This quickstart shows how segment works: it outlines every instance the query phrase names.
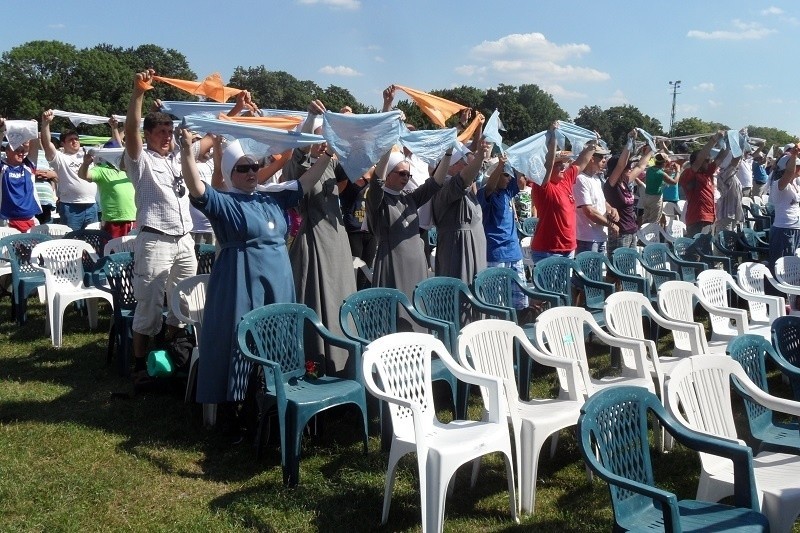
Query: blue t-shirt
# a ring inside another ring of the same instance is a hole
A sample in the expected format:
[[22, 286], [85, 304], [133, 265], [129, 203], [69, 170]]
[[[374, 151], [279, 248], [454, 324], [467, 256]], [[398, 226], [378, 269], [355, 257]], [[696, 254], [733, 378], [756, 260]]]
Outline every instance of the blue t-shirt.
[[766, 184], [768, 180], [768, 176], [764, 166], [756, 161], [752, 161], [752, 168], [753, 182], [761, 184]]
[[4, 161], [0, 163], [0, 183], [2, 199], [0, 203], [0, 217], [11, 220], [28, 219], [42, 212], [35, 195], [35, 184], [33, 176], [36, 167], [26, 158], [20, 166], [10, 166]]
[[487, 246], [487, 262], [515, 262], [522, 259], [522, 253], [517, 234], [513, 211], [510, 204], [519, 191], [517, 179], [512, 176], [506, 189], [497, 189], [487, 200], [484, 187], [478, 190], [477, 199], [481, 207], [483, 215], [483, 224], [486, 236]]

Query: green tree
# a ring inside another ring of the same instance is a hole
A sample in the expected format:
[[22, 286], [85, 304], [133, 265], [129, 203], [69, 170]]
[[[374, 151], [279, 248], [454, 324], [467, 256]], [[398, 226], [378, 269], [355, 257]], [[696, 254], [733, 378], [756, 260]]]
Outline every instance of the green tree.
[[604, 112], [600, 106], [595, 105], [593, 106], [585, 106], [580, 109], [574, 120], [575, 124], [589, 130], [598, 132], [602, 138], [608, 142], [612, 137], [611, 133], [612, 129], [608, 113]]
[[488, 112], [498, 108], [501, 120], [506, 129], [503, 135], [505, 144], [511, 145], [538, 132], [545, 130], [555, 120], [568, 120], [568, 115], [555, 101], [552, 96], [533, 85], [524, 85], [519, 88], [511, 85], [500, 84], [497, 88], [487, 90], [482, 108]]
[[236, 67], [230, 81], [230, 85], [251, 91], [254, 100], [259, 107], [273, 109], [298, 110], [305, 110], [312, 99], [324, 99], [324, 91], [312, 81], [301, 81], [285, 71], [268, 71], [264, 65], [256, 67]]
[[769, 146], [774, 146], [779, 149], [780, 149], [787, 144], [796, 142], [796, 138], [784, 130], [768, 127], [748, 126], [748, 136], [765, 139], [765, 151], [769, 150]]

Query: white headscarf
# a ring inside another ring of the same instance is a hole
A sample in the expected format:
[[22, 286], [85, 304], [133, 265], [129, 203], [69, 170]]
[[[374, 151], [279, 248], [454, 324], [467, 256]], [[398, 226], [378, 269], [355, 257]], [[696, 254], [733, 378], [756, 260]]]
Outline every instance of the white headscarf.
[[225, 182], [229, 190], [234, 190], [231, 179], [233, 168], [239, 160], [246, 155], [239, 141], [235, 139], [235, 141], [228, 143], [223, 152], [221, 163], [221, 172]]

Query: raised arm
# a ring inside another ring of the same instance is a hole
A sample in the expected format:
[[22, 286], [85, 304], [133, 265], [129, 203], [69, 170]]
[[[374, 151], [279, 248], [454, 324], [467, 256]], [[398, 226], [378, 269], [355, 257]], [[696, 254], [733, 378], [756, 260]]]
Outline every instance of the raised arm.
[[120, 132], [117, 119], [112, 116], [109, 119], [108, 123], [110, 127], [111, 135], [112, 140], [116, 141], [117, 144], [121, 147], [125, 146], [124, 145], [123, 139]]
[[47, 161], [52, 161], [56, 156], [57, 149], [51, 140], [50, 124], [54, 117], [53, 109], [49, 109], [43, 112], [42, 116], [40, 133], [39, 135], [40, 145], [44, 151]]
[[134, 76], [132, 92], [128, 107], [124, 129], [126, 142], [125, 147], [126, 152], [131, 159], [137, 159], [141, 153], [143, 148], [143, 144], [142, 139], [139, 133], [139, 129], [142, 117], [142, 107], [144, 94], [148, 87], [155, 73], [154, 69], [150, 69], [138, 73]]
[[616, 186], [626, 167], [629, 159], [631, 151], [637, 135], [636, 129], [634, 128], [629, 132], [626, 144], [619, 157], [617, 164], [612, 173], [608, 176], [607, 180], [610, 186], [612, 187]]
[[697, 157], [691, 167], [695, 172], [699, 171], [703, 164], [706, 159], [708, 159], [713, 148], [722, 137], [725, 134], [721, 131], [718, 131], [708, 140], [699, 153]]
[[485, 160], [489, 158], [492, 148], [492, 144], [484, 141], [479, 145], [480, 149], [475, 152], [473, 158], [463, 169], [460, 173], [464, 185], [467, 187], [471, 186], [479, 174]]
[[545, 174], [541, 186], [543, 187], [547, 185], [551, 179], [554, 167], [555, 155], [557, 144], [555, 133], [555, 130], [558, 125], [558, 121], [553, 122], [548, 130], [547, 137], [547, 151], [545, 161]]
[[391, 110], [395, 95], [396, 89], [394, 85], [391, 85], [383, 91], [383, 101], [382, 112], [387, 112]]
[[298, 178], [298, 180], [305, 194], [310, 191], [319, 180], [327, 168], [328, 164], [333, 157], [333, 154], [326, 149], [326, 150], [322, 152], [315, 163]]
[[[788, 160], [784, 171], [778, 183], [779, 190], [783, 191], [795, 179], [796, 175], [795, 171], [798, 154], [800, 151], [800, 147], [797, 143], [790, 151]], [[800, 144], [800, 141], [796, 142]]]
[[504, 167], [507, 160], [505, 154], [501, 153], [498, 158], [498, 163], [486, 181], [484, 188], [484, 193], [486, 198], [490, 197], [497, 189], [498, 184], [504, 171]]
[[77, 172], [79, 178], [90, 182], [94, 181], [88, 176], [88, 170], [90, 165], [93, 161], [93, 156], [90, 150], [86, 150], [82, 163]]
[[222, 168], [223, 136], [219, 135], [215, 135], [213, 138], [213, 150], [212, 155], [214, 163], [214, 167], [212, 173], [212, 187], [217, 190], [224, 191], [228, 190], [227, 184], [225, 183], [221, 168]]
[[192, 136], [191, 132], [185, 129], [179, 129], [179, 138], [181, 157], [182, 175], [191, 196], [197, 198], [203, 195], [206, 189], [206, 185], [200, 177], [195, 160], [192, 153]]

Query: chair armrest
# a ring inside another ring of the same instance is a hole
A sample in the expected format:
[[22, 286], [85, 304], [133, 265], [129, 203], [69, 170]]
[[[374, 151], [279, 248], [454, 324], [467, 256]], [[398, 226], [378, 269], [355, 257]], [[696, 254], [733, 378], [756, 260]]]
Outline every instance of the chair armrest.
[[677, 271], [657, 269], [649, 266], [643, 263], [640, 263], [647, 273], [666, 277], [672, 280], [679, 280], [679, 274]]
[[471, 294], [467, 292], [466, 297], [470, 304], [477, 310], [485, 314], [501, 319], [508, 319], [509, 315], [508, 311], [492, 305], [485, 304], [481, 302]]
[[590, 326], [593, 333], [603, 342], [610, 346], [625, 349], [629, 349], [633, 351], [636, 366], [637, 376], [643, 378], [649, 378], [650, 374], [646, 364], [646, 349], [643, 344], [643, 340], [615, 336], [611, 335], [598, 326], [594, 321], [585, 322]]
[[646, 294], [646, 282], [644, 278], [639, 276], [624, 273], [618, 270], [610, 262], [607, 265], [608, 272], [614, 277], [620, 280], [623, 284], [628, 283], [634, 284], [636, 288], [636, 292], [643, 294]]
[[581, 280], [585, 286], [597, 289], [603, 291], [605, 297], [607, 297], [615, 292], [615, 288], [613, 284], [605, 282], [593, 280], [587, 277], [581, 272], [579, 272], [579, 276]]
[[700, 256], [705, 262], [709, 268], [715, 268], [714, 265], [716, 263], [722, 263], [724, 270], [731, 273], [732, 267], [732, 263], [730, 258], [725, 256], [718, 256], [709, 254], [705, 254], [701, 253]]
[[552, 296], [556, 297], [559, 305], [567, 305], [566, 297], [560, 293], [548, 290], [542, 287], [537, 283], [534, 277], [533, 284], [536, 291], [544, 295]]
[[[567, 391], [570, 400], [581, 400], [583, 395], [578, 393], [578, 383], [583, 381], [580, 377], [580, 369], [578, 361], [553, 356], [545, 354], [535, 348], [528, 338], [521, 337], [517, 337], [521, 347], [532, 360], [544, 366], [549, 366], [554, 368], [563, 370], [566, 376], [566, 387], [562, 384], [561, 388]], [[557, 373], [559, 381], [561, 380], [560, 374]]]
[[738, 393], [744, 398], [775, 411], [788, 414], [795, 416], [800, 416], [800, 402], [773, 396], [763, 391], [748, 378], [744, 379], [736, 375], [732, 375], [732, 381]]
[[699, 301], [703, 308], [711, 314], [715, 314], [734, 320], [737, 326], [737, 331], [739, 335], [742, 335], [749, 332], [749, 325], [746, 311], [742, 309], [732, 308], [723, 308], [715, 306], [706, 300], [702, 295], [698, 295]]
[[543, 301], [549, 303], [553, 307], [558, 306], [561, 298], [557, 294], [530, 288], [530, 287], [524, 285], [517, 280], [516, 281], [518, 286], [524, 294], [525, 294], [530, 298]]
[[780, 296], [764, 295], [751, 293], [744, 290], [735, 283], [731, 285], [729, 285], [740, 298], [750, 301], [765, 303], [768, 307], [768, 315], [771, 321], [780, 316], [785, 315], [785, 299]]
[[310, 320], [313, 325], [322, 339], [334, 346], [341, 348], [346, 349], [352, 359], [352, 363], [348, 363], [348, 367], [352, 370], [349, 378], [362, 383], [361, 374], [358, 369], [361, 367], [361, 344], [351, 339], [336, 335], [326, 328], [319, 320], [313, 321]]
[[790, 285], [777, 280], [771, 277], [766, 277], [775, 289], [785, 294], [790, 295], [800, 295], [800, 286]]
[[426, 328], [436, 334], [437, 338], [443, 342], [447, 346], [449, 346], [450, 325], [447, 323], [431, 317], [426, 316], [420, 313], [410, 304], [406, 305], [401, 302], [401, 304], [412, 319], [418, 324]]
[[[241, 345], [238, 346], [245, 358], [255, 364], [262, 366], [265, 372], [265, 380], [268, 373], [272, 375], [276, 398], [278, 405], [285, 405], [286, 401], [286, 394], [283, 377], [283, 373], [280, 364], [276, 362], [266, 360], [257, 356]], [[269, 386], [269, 380], [266, 385]]]

